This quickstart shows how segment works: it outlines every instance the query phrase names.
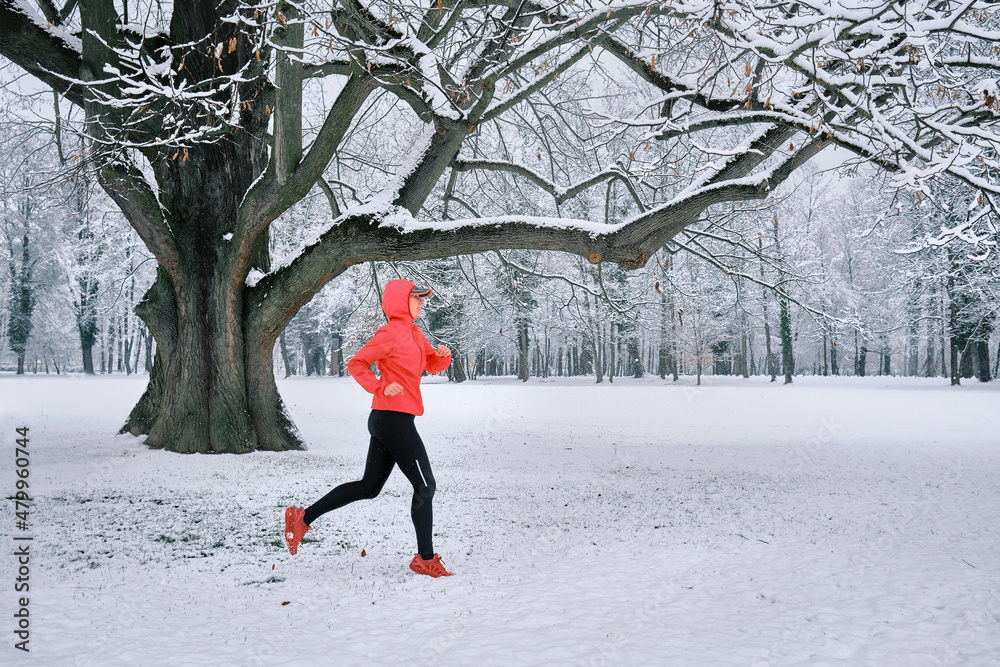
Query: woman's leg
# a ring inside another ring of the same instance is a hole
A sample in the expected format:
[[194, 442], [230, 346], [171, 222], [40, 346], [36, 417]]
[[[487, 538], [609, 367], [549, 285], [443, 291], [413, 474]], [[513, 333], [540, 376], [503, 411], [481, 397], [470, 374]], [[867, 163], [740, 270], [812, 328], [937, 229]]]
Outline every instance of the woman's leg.
[[387, 411], [378, 411], [382, 414], [374, 421], [373, 438], [377, 437], [391, 453], [396, 463], [413, 486], [414, 490], [411, 506], [411, 516], [416, 533], [419, 554], [425, 559], [431, 559], [434, 554], [432, 537], [433, 533], [432, 499], [437, 488], [425, 448], [415, 427], [413, 415]]
[[305, 510], [304, 522], [308, 527], [317, 517], [357, 500], [374, 498], [379, 494], [390, 474], [394, 463], [393, 456], [381, 441], [373, 435], [369, 447], [364, 474], [361, 480], [342, 484], [333, 489], [318, 501]]

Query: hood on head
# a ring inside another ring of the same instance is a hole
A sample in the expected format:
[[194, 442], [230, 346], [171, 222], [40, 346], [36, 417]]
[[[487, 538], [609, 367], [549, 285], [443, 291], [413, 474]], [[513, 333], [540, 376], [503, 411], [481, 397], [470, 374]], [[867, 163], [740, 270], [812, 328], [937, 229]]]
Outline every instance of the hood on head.
[[403, 320], [409, 323], [414, 322], [409, 310], [409, 298], [411, 290], [415, 287], [413, 282], [407, 280], [397, 279], [388, 282], [383, 290], [381, 306], [386, 316], [390, 321], [397, 320]]

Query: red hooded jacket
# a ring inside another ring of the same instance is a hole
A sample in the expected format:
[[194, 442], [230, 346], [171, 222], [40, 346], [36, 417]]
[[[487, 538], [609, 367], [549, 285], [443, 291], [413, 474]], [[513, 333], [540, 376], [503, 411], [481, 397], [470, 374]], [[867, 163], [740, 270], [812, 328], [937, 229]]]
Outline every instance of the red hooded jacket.
[[[409, 295], [415, 284], [406, 280], [393, 280], [386, 284], [382, 298], [382, 308], [390, 322], [380, 327], [370, 341], [361, 348], [347, 364], [348, 371], [364, 389], [373, 394], [372, 409], [389, 410], [407, 413], [418, 416], [424, 414], [420, 388], [421, 372], [426, 369], [429, 373], [437, 373], [447, 368], [451, 362], [451, 356], [439, 357], [411, 316], [409, 310]], [[394, 396], [384, 396], [384, 387], [394, 382], [399, 383], [403, 388], [402, 392]], [[381, 377], [376, 377], [369, 367], [372, 363], [376, 364]]]

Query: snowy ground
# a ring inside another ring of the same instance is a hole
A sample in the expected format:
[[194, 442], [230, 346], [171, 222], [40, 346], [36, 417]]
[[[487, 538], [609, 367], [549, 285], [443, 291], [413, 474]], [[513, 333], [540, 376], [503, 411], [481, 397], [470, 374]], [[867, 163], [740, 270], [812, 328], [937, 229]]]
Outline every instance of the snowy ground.
[[[0, 663], [41, 665], [728, 665], [997, 665], [1000, 659], [1000, 383], [949, 388], [941, 380], [798, 378], [790, 387], [758, 380], [707, 378], [705, 386], [619, 379], [611, 387], [584, 380], [480, 381], [451, 386], [434, 378], [425, 387], [426, 416], [417, 419], [437, 477], [435, 547], [456, 576], [436, 580], [411, 574], [406, 566], [416, 546], [409, 518], [409, 487], [397, 470], [380, 498], [355, 504], [319, 520], [295, 558], [282, 547], [280, 518], [286, 504], [308, 504], [336, 484], [360, 476], [366, 445], [367, 398], [349, 379], [290, 379], [278, 383], [310, 448], [306, 453], [188, 456], [148, 450], [134, 437], [113, 435], [144, 387], [142, 379], [2, 376], [0, 391], [4, 496], [14, 495], [14, 426], [31, 427], [32, 528], [30, 657], [13, 648], [15, 559], [3, 557]], [[13, 501], [0, 527], [4, 554], [14, 542]]]

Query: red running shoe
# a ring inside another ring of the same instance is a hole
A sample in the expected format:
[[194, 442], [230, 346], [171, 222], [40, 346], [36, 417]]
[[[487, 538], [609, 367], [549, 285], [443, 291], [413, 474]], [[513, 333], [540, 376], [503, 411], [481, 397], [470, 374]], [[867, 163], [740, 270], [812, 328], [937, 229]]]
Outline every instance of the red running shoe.
[[432, 577], [449, 576], [453, 575], [446, 570], [439, 556], [436, 552], [431, 560], [425, 560], [418, 554], [415, 555], [409, 566], [411, 570], [418, 574], [424, 574]]
[[285, 540], [289, 550], [292, 555], [296, 555], [298, 546], [304, 535], [304, 534], [312, 528], [304, 523], [304, 509], [299, 507], [288, 507], [285, 512]]

